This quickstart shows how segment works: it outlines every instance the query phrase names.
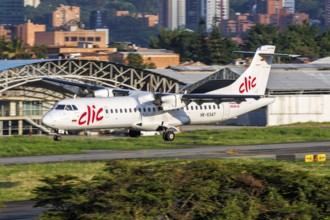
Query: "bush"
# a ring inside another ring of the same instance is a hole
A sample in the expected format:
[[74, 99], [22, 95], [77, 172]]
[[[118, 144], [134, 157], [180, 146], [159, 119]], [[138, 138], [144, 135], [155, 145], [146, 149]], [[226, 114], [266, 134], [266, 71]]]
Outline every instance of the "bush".
[[176, 160], [172, 161], [112, 161], [107, 164], [107, 175], [97, 176], [89, 182], [79, 181], [76, 177], [65, 176], [43, 179], [47, 186], [36, 188], [37, 207], [51, 205], [52, 209], [44, 214], [44, 219], [275, 219], [326, 219], [330, 212], [330, 198], [329, 177], [314, 176], [306, 172], [291, 172], [285, 171], [285, 167], [278, 165], [265, 165], [261, 163], [249, 164], [242, 164], [235, 162], [226, 162], [219, 160]]

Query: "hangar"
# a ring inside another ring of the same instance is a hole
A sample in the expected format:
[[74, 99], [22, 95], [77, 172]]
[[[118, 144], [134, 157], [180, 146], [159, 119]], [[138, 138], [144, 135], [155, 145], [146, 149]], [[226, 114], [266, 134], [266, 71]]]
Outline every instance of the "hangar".
[[0, 135], [43, 133], [51, 132], [41, 124], [42, 115], [52, 107], [56, 101], [69, 97], [73, 97], [73, 94], [86, 95], [85, 91], [74, 91], [69, 87], [43, 81], [44, 77], [60, 78], [75, 81], [88, 83], [100, 86], [125, 88], [164, 92], [178, 92], [181, 87], [186, 84], [176, 79], [146, 70], [132, 68], [125, 65], [99, 61], [77, 60], [72, 59], [68, 60], [0, 60]]
[[[69, 87], [43, 81], [43, 77], [52, 77], [93, 84], [100, 86], [117, 87], [162, 92], [204, 92], [215, 87], [221, 87], [231, 83], [244, 71], [245, 67], [235, 66], [173, 67], [166, 69], [145, 70], [132, 68], [124, 65], [99, 61], [77, 60], [59, 60], [0, 60], [0, 135], [25, 134], [38, 134], [52, 132], [41, 124], [42, 115], [52, 107], [58, 100], [71, 97], [75, 94], [86, 95], [85, 91], [74, 90]], [[276, 125], [310, 121], [322, 122], [330, 120], [330, 113], [327, 111], [330, 99], [330, 65], [325, 63], [315, 63], [313, 64], [273, 64], [267, 88], [267, 93], [278, 97], [274, 103], [265, 108], [239, 117], [235, 122], [240, 125]]]

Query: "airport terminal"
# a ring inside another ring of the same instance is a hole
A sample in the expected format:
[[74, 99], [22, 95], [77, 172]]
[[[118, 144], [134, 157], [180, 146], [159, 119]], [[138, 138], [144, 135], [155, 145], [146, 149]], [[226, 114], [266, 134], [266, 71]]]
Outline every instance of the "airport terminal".
[[[233, 82], [247, 68], [243, 66], [173, 66], [163, 69], [142, 70], [119, 64], [102, 61], [94, 61], [70, 59], [51, 59], [47, 60], [0, 60], [0, 135], [42, 134], [53, 132], [40, 123], [42, 116], [59, 100], [69, 97], [90, 95], [88, 91], [42, 80], [46, 77], [54, 78], [100, 86], [142, 90], [158, 92], [195, 93], [206, 92], [216, 88], [223, 87]], [[330, 100], [330, 65], [327, 59], [322, 59], [309, 64], [273, 64], [267, 87], [267, 95], [276, 96], [276, 101], [265, 108], [240, 116], [231, 122], [239, 125], [270, 126], [312, 121], [317, 122], [327, 122], [330, 116], [328, 111]]]

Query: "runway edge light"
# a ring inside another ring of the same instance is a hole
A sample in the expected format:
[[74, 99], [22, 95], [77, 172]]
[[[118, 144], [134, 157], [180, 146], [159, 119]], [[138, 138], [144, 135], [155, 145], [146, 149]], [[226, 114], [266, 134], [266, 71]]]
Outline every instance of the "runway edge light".
[[305, 162], [322, 162], [326, 161], [326, 154], [319, 154], [315, 155], [305, 155]]
[[305, 162], [313, 162], [314, 160], [314, 155], [305, 155]]
[[326, 154], [319, 154], [314, 156], [317, 156], [313, 159], [318, 162], [322, 162], [326, 161]]

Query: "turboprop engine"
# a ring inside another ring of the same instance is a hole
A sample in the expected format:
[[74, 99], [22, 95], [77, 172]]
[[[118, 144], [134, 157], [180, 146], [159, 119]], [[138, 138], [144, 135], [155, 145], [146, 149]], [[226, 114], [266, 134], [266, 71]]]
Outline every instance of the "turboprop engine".
[[180, 94], [171, 94], [169, 95], [164, 95], [156, 98], [154, 102], [154, 104], [162, 108], [163, 111], [169, 110], [181, 108], [186, 106], [186, 103], [183, 102], [181, 98], [183, 96]]
[[105, 88], [103, 89], [99, 89], [94, 91], [94, 97], [101, 97], [99, 98], [106, 97], [114, 97], [114, 95], [113, 90], [115, 89], [109, 88]]

